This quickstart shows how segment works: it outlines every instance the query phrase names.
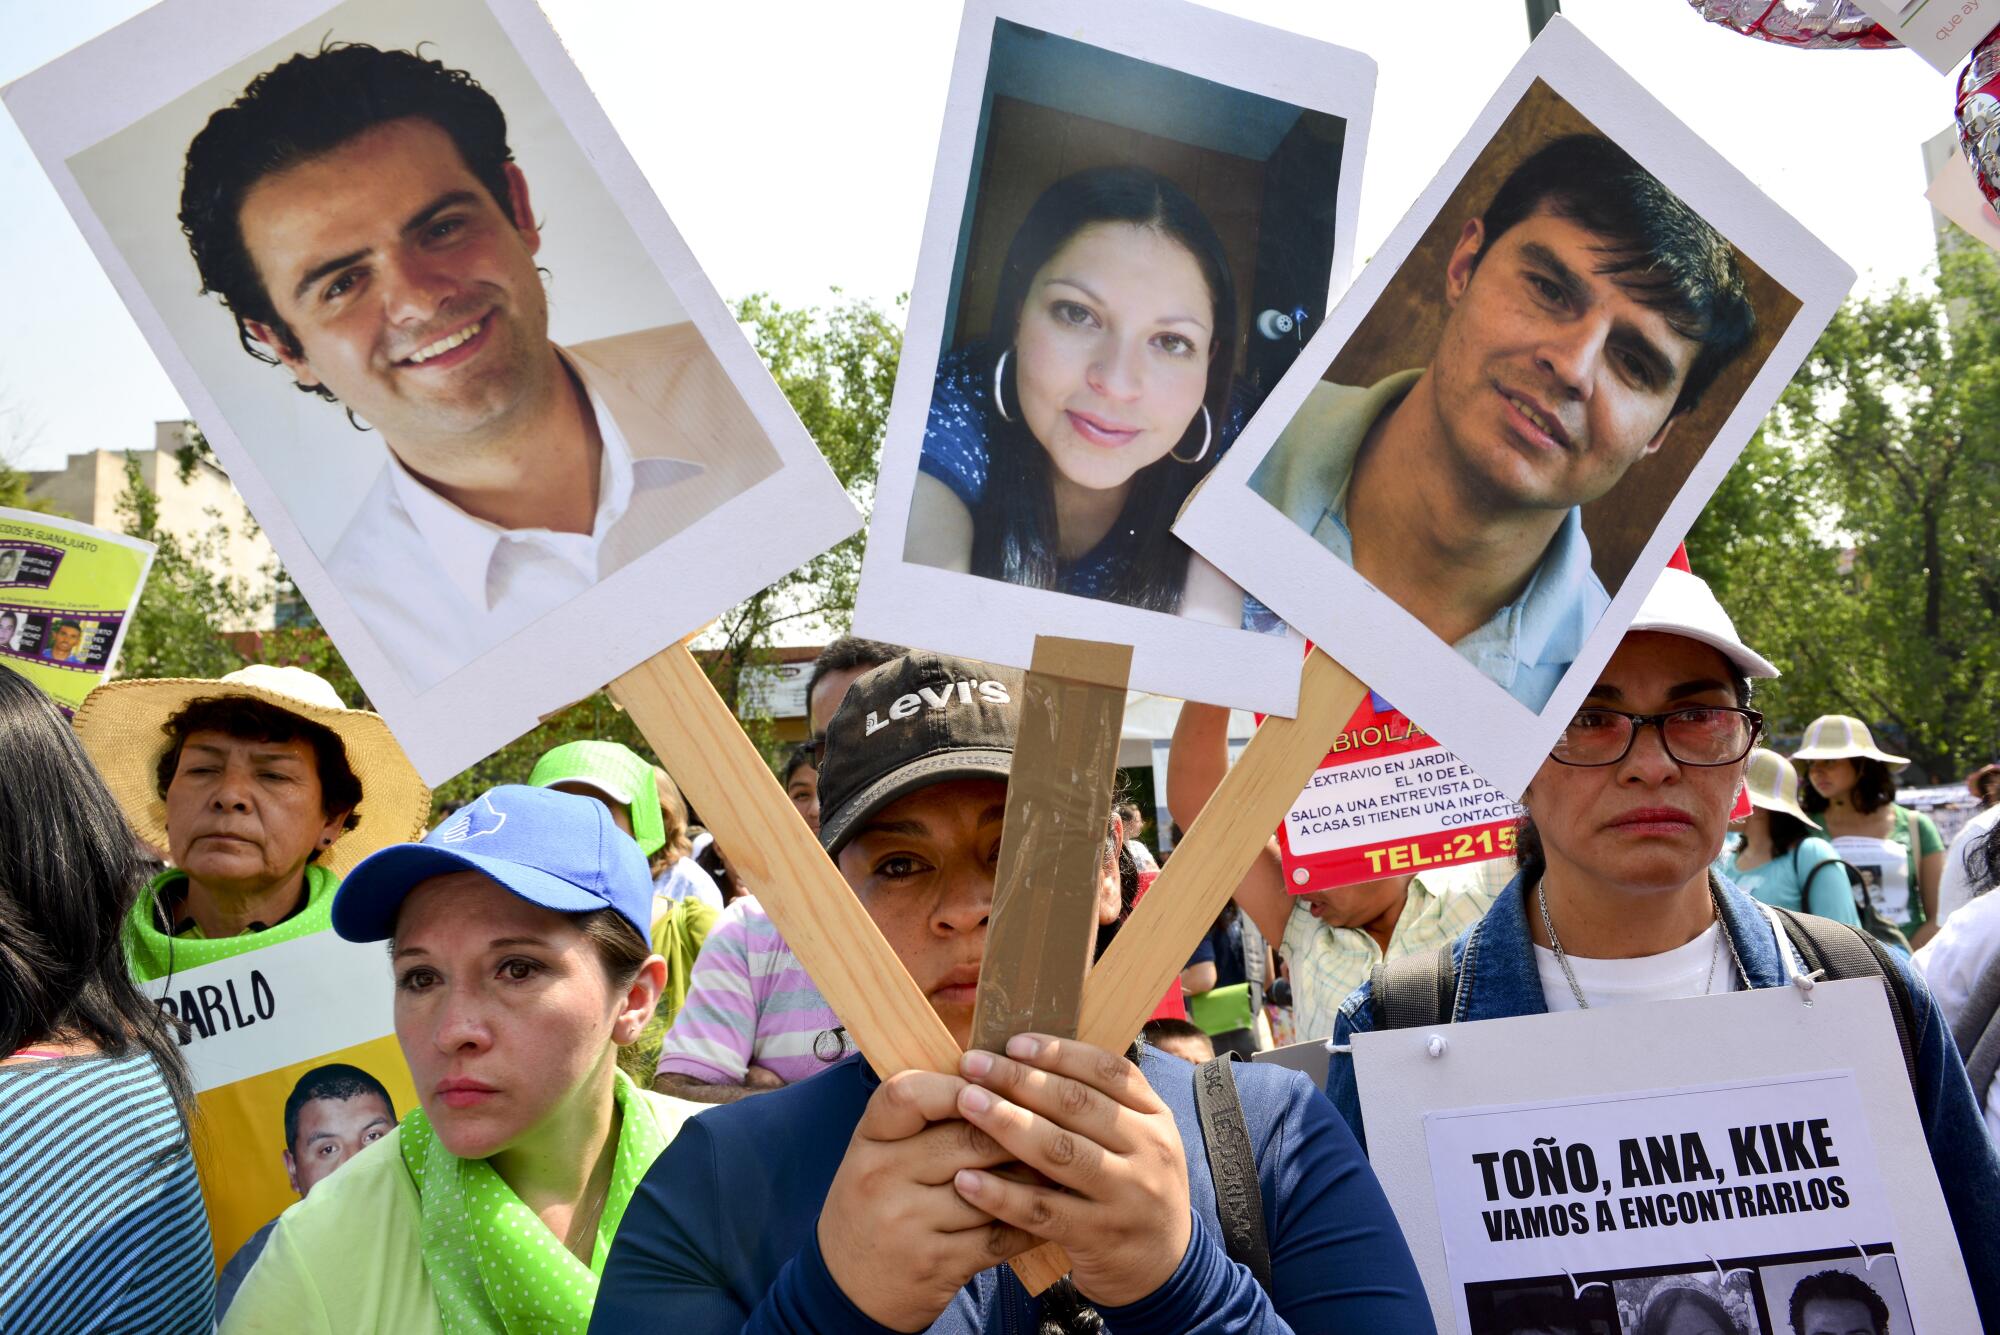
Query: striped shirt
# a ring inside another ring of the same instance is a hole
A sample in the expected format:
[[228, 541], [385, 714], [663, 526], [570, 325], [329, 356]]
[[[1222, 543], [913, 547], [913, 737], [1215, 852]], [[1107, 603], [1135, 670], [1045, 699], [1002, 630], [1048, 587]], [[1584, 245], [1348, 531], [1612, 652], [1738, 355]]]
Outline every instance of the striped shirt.
[[745, 896], [732, 903], [709, 933], [696, 960], [686, 1000], [665, 1038], [657, 1068], [659, 1075], [682, 1075], [710, 1084], [741, 1084], [751, 1063], [767, 1068], [788, 1083], [811, 1076], [848, 1052], [844, 1034], [833, 1037], [840, 1023], [754, 896]]
[[35, 1061], [0, 1067], [0, 1294], [0, 1332], [174, 1335], [213, 1329], [214, 1265], [209, 1228], [192, 1156], [171, 1098], [150, 1054], [140, 1050], [124, 1057], [92, 1055]]
[[[1330, 926], [1315, 918], [1304, 903], [1294, 903], [1282, 945], [1292, 981], [1297, 1041], [1331, 1038], [1340, 1006], [1386, 956], [1372, 935], [1359, 928]], [[1408, 888], [1405, 906], [1390, 937], [1387, 956], [1393, 958], [1434, 948], [1452, 941], [1467, 927], [1480, 919], [1517, 871], [1513, 857], [1503, 857], [1414, 876]]]

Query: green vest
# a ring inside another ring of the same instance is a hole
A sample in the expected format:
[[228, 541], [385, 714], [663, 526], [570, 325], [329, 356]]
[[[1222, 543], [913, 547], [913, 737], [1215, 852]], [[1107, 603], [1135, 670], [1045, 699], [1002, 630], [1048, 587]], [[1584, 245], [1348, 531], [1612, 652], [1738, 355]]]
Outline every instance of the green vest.
[[305, 908], [286, 921], [266, 930], [211, 940], [194, 933], [177, 937], [160, 930], [158, 906], [165, 890], [188, 879], [185, 872], [172, 868], [158, 875], [142, 893], [125, 923], [124, 945], [136, 981], [144, 982], [331, 928], [331, 903], [340, 881], [319, 864], [308, 864], [304, 872], [309, 900]]

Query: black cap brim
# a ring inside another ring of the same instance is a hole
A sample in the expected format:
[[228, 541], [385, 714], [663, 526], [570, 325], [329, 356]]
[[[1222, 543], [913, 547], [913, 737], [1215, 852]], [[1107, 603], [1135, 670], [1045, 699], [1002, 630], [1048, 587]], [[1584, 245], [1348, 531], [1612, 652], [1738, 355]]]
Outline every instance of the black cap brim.
[[985, 778], [1009, 780], [1014, 752], [1001, 749], [967, 748], [934, 752], [887, 773], [854, 795], [830, 817], [823, 813], [818, 837], [829, 856], [835, 856], [871, 816], [894, 802], [920, 789], [959, 779]]

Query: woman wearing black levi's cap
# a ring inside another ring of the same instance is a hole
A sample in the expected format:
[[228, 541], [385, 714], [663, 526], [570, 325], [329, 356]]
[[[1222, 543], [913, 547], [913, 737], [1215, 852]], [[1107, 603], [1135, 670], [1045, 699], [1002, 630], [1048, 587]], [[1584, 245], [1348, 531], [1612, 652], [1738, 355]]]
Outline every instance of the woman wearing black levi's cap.
[[[1022, 1033], [1002, 1053], [966, 1052], [957, 1075], [910, 1070], [882, 1079], [858, 1056], [762, 1098], [716, 1108], [688, 1124], [635, 1191], [599, 1287], [592, 1329], [621, 1332], [672, 1311], [677, 1335], [746, 1330], [1115, 1331], [1207, 1335], [1225, 1331], [1431, 1331], [1433, 1322], [1412, 1260], [1384, 1197], [1344, 1123], [1303, 1076], [1275, 1067], [1194, 1067], [1148, 1047], [1123, 1056], [1068, 1039]], [[958, 1043], [967, 1043], [985, 949], [1021, 696], [1019, 672], [922, 652], [893, 660], [859, 679], [829, 725], [820, 775], [821, 842]], [[1039, 1238], [1059, 1243], [1074, 1262], [1070, 1277], [1034, 1299], [1002, 1262]], [[1195, 1087], [1231, 1085], [1241, 1100], [1240, 1141], [1197, 1114]], [[1121, 834], [1110, 832], [1099, 887], [1099, 920], [1109, 925], [1120, 913]], [[1033, 1175], [995, 1171], [1019, 1162]]]

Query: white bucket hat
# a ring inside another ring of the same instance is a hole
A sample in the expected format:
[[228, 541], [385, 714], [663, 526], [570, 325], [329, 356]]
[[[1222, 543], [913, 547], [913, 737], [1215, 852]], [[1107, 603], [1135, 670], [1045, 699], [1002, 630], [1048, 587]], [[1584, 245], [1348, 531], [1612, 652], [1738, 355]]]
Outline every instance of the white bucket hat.
[[1875, 745], [1869, 727], [1862, 721], [1851, 716], [1827, 715], [1816, 719], [1806, 728], [1800, 749], [1790, 757], [1795, 761], [1827, 760], [1858, 757], [1873, 758], [1899, 769], [1910, 764], [1908, 758], [1886, 753]]
[[1816, 829], [1822, 828], [1819, 823], [1805, 813], [1798, 801], [1800, 783], [1797, 770], [1782, 754], [1761, 747], [1751, 750], [1745, 776], [1745, 784], [1751, 804], [1756, 807], [1785, 813]]
[[169, 847], [165, 802], [159, 791], [157, 771], [171, 741], [163, 725], [194, 700], [234, 697], [254, 699], [323, 726], [339, 738], [363, 796], [354, 811], [354, 827], [340, 834], [317, 861], [338, 877], [379, 848], [420, 839], [429, 815], [431, 794], [378, 714], [346, 708], [329, 682], [302, 668], [253, 664], [218, 679], [131, 679], [102, 684], [88, 695], [73, 720], [78, 737], [138, 835], [161, 850]]
[[1652, 631], [1678, 635], [1705, 643], [1727, 657], [1747, 679], [1768, 679], [1780, 676], [1778, 668], [1741, 642], [1728, 615], [1705, 582], [1687, 571], [1668, 566], [1647, 596], [1628, 631]]

